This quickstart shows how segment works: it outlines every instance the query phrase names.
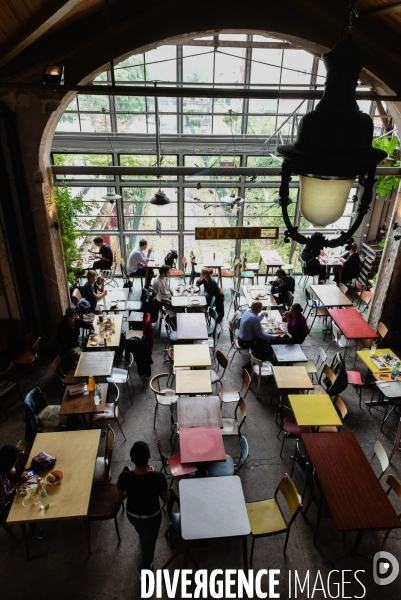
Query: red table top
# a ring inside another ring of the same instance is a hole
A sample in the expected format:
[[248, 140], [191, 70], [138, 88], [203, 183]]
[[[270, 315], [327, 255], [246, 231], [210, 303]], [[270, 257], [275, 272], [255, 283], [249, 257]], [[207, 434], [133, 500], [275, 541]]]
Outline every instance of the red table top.
[[379, 336], [365, 320], [358, 311], [357, 309], [327, 309], [332, 318], [341, 330], [344, 335], [347, 339], [353, 339], [378, 338]]
[[195, 463], [217, 461], [221, 461], [226, 460], [226, 456], [221, 429], [220, 427], [197, 427], [193, 428], [181, 428], [179, 436], [181, 461], [183, 463]]
[[339, 432], [335, 433], [303, 434], [302, 439], [311, 462], [316, 470], [316, 473], [328, 504], [335, 526], [340, 531], [363, 530], [367, 529], [376, 530], [401, 527], [401, 523], [391, 503], [354, 435], [350, 432]]

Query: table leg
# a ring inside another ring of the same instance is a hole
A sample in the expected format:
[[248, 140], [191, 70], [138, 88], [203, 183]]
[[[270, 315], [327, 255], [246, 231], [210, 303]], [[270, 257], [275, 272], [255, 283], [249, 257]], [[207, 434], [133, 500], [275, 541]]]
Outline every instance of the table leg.
[[221, 270], [221, 266], [219, 266], [218, 268], [217, 266], [219, 280], [220, 282], [220, 287], [223, 288], [222, 279]]
[[242, 536], [242, 546], [243, 554], [244, 572], [247, 573], [248, 571], [248, 563], [247, 544], [247, 536]]
[[20, 526], [22, 538], [26, 556], [27, 561], [29, 561], [29, 552], [28, 541], [27, 537], [26, 524], [25, 523], [21, 523]]
[[338, 278], [340, 284], [342, 281], [342, 272], [343, 268], [342, 265], [338, 267]]
[[149, 286], [148, 279], [149, 281], [149, 269], [147, 268], [145, 268], [145, 276], [144, 287], [147, 289]]
[[90, 540], [90, 536], [89, 521], [87, 517], [84, 517], [83, 520], [84, 531], [86, 539], [88, 552], [88, 556], [92, 555], [91, 554]]

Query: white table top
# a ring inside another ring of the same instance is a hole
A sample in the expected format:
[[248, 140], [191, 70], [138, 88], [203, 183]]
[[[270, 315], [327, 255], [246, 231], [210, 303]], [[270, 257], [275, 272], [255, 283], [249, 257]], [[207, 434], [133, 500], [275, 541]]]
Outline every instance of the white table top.
[[179, 485], [182, 535], [184, 540], [207, 539], [240, 536], [244, 536], [250, 534], [250, 526], [241, 482], [239, 476], [219, 477], [180, 480]]

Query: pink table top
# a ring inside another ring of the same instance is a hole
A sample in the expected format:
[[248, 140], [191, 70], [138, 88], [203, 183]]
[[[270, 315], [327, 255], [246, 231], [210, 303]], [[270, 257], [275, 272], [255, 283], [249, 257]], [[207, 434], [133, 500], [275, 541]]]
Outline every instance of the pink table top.
[[217, 461], [222, 461], [226, 460], [226, 455], [222, 435], [222, 431], [220, 427], [196, 427], [194, 428], [181, 428], [179, 437], [181, 461], [183, 463], [195, 463]]
[[369, 339], [378, 338], [379, 336], [360, 314], [357, 309], [327, 309], [332, 318], [341, 330], [344, 335], [347, 339]]
[[260, 252], [260, 256], [266, 266], [281, 266], [286, 263], [281, 258], [277, 251], [274, 250], [270, 251], [265, 251], [261, 250]]

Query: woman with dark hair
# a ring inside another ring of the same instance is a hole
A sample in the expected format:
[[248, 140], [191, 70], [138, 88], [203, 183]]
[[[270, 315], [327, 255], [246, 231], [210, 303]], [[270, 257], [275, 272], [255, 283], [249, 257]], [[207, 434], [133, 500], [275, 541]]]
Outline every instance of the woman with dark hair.
[[[26, 482], [29, 478], [28, 473], [23, 473], [23, 462], [21, 453], [15, 445], [4, 445], [0, 450], [0, 522], [4, 523], [7, 519], [9, 513], [18, 487]], [[31, 528], [33, 528], [38, 539], [42, 539], [45, 535], [43, 531], [39, 530], [36, 523], [31, 523]]]
[[306, 275], [313, 276], [318, 275], [319, 281], [325, 282], [326, 276], [326, 266], [320, 263], [318, 257], [322, 251], [318, 250], [313, 250], [311, 245], [305, 245], [303, 250], [301, 256], [302, 261], [304, 261], [305, 265], [304, 271]]
[[217, 283], [212, 277], [213, 273], [213, 269], [209, 268], [203, 268], [201, 271], [201, 275], [196, 284], [198, 286], [203, 285], [206, 297], [207, 304], [209, 307], [213, 296], [215, 299], [215, 308], [218, 315], [218, 322], [221, 322], [224, 316], [224, 301], [223, 296]]
[[302, 344], [307, 336], [308, 334], [308, 328], [305, 316], [303, 314], [301, 305], [295, 302], [289, 310], [282, 315], [282, 320], [287, 322], [287, 330], [291, 337], [286, 343]]

